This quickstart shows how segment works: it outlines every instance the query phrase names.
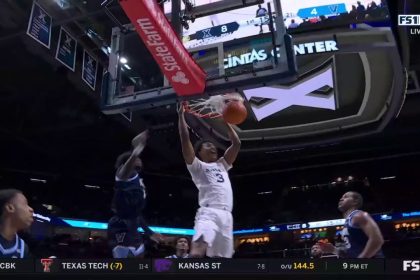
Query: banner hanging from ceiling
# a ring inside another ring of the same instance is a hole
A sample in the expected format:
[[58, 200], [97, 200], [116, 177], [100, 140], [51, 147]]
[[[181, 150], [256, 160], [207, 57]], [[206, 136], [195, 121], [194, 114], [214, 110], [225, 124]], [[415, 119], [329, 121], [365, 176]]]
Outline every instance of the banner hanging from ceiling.
[[61, 27], [55, 58], [68, 68], [74, 72], [75, 70], [76, 59], [77, 41], [67, 32], [62, 28]]
[[96, 60], [85, 50], [84, 49], [83, 57], [82, 78], [88, 85], [92, 90], [95, 90], [97, 75], [98, 64]]
[[27, 35], [28, 35], [41, 44], [49, 49], [50, 48], [51, 40], [52, 18], [44, 9], [40, 7], [38, 3], [33, 2], [32, 9], [28, 25], [27, 31]]

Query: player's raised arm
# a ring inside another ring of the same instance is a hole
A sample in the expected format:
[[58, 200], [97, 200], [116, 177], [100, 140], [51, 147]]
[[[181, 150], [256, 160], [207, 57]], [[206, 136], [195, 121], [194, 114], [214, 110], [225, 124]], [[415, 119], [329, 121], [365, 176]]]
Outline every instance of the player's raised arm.
[[117, 169], [116, 176], [121, 180], [126, 180], [132, 177], [139, 160], [139, 156], [144, 149], [146, 145], [146, 143], [148, 136], [148, 130], [145, 130], [134, 138], [132, 141], [133, 149], [127, 160]]
[[178, 111], [179, 119], [178, 125], [181, 143], [183, 156], [187, 164], [192, 164], [193, 161], [195, 157], [195, 152], [189, 137], [189, 133], [187, 125], [185, 119], [185, 109], [184, 107], [181, 103]]
[[363, 250], [357, 258], [370, 258], [376, 255], [381, 248], [384, 242], [383, 237], [379, 228], [375, 221], [365, 212], [360, 211], [360, 213], [357, 213], [353, 218], [353, 223], [357, 225], [361, 228], [368, 238], [368, 240]]
[[165, 241], [165, 239], [162, 235], [151, 230], [147, 223], [142, 215], [140, 215], [137, 219], [139, 225], [144, 231], [146, 236], [147, 236], [155, 242], [158, 243], [160, 243]]
[[238, 154], [240, 150], [241, 142], [237, 134], [230, 124], [227, 123], [228, 135], [231, 142], [231, 144], [227, 149], [224, 154], [224, 158], [229, 165], [232, 165], [236, 159]]

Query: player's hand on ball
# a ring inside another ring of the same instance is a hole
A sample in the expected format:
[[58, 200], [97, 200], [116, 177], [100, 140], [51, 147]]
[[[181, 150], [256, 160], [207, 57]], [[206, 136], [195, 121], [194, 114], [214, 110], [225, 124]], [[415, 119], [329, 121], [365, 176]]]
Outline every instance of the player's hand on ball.
[[185, 112], [185, 101], [179, 103], [178, 113], [179, 115], [183, 115]]

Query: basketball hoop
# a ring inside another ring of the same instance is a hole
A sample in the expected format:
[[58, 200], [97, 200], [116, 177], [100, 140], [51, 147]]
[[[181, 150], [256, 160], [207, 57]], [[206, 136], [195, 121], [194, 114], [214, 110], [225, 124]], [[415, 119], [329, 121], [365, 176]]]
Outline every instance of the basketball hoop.
[[212, 119], [221, 118], [225, 107], [228, 102], [233, 101], [238, 101], [243, 102], [243, 98], [237, 93], [227, 93], [229, 94], [211, 96], [210, 98], [206, 99], [203, 98], [195, 100], [191, 100], [183, 104], [185, 111], [197, 117], [202, 118], [207, 118]]

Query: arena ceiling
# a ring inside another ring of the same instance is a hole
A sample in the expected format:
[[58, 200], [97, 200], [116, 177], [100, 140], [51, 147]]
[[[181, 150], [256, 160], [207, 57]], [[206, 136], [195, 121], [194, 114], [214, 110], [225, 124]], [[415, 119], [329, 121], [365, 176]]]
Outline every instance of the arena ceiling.
[[[169, 174], [175, 176], [187, 176], [181, 155], [177, 132], [177, 116], [174, 107], [156, 109], [143, 113], [134, 113], [132, 123], [120, 115], [111, 116], [103, 115], [98, 106], [100, 92], [89, 89], [80, 78], [80, 72], [71, 73], [56, 61], [51, 51], [38, 44], [26, 35], [26, 30], [32, 2], [28, 0], [9, 0], [0, 2], [0, 99], [0, 167], [2, 174], [12, 174], [16, 176], [69, 176], [99, 184], [103, 181], [112, 182], [114, 158], [121, 152], [129, 148], [129, 140], [146, 126], [153, 128], [149, 146], [144, 155], [148, 172], [155, 174]], [[339, 143], [288, 150], [275, 149], [261, 153], [245, 153], [240, 155], [233, 176], [244, 176], [253, 173], [259, 174], [284, 171], [311, 169], [336, 163], [403, 154], [415, 155], [419, 152], [420, 96], [412, 82], [413, 94], [408, 95], [399, 116], [381, 133], [370, 137]], [[107, 65], [107, 57], [100, 48], [109, 44], [111, 29], [115, 24], [100, 6], [101, 0], [69, 1], [71, 7], [63, 10], [52, 0], [41, 0], [53, 18], [59, 19], [53, 25], [53, 34], [58, 34], [59, 26], [64, 26], [75, 36], [82, 47], [90, 51], [103, 65]], [[420, 71], [420, 59], [411, 50], [418, 50], [419, 40], [403, 38], [401, 43], [410, 45], [409, 53], [406, 57], [411, 70]], [[116, 3], [109, 8], [123, 24], [128, 22]], [[57, 36], [51, 40], [53, 46], [57, 41]], [[165, 115], [159, 110], [165, 110]]]

